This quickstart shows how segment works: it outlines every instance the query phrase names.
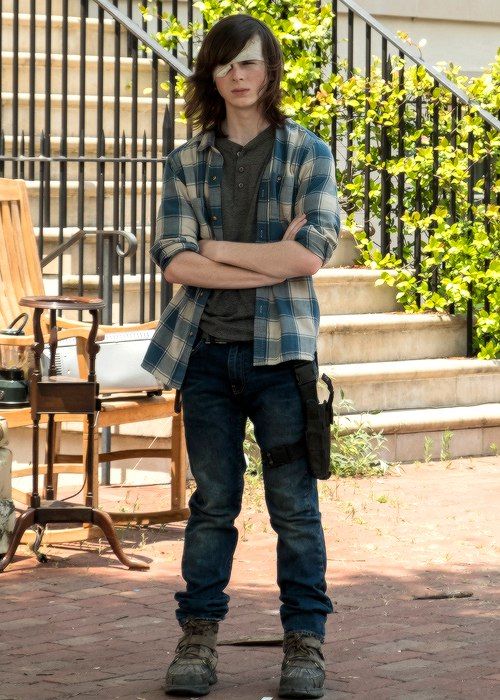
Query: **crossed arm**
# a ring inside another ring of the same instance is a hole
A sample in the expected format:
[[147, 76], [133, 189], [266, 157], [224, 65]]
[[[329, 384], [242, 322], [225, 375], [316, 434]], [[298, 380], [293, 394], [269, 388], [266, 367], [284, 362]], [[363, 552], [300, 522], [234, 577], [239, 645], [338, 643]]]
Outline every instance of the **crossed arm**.
[[294, 240], [295, 235], [306, 222], [306, 215], [298, 215], [289, 225], [282, 240], [278, 242], [261, 244], [208, 240], [199, 240], [199, 253], [192, 251], [184, 251], [176, 255], [165, 271], [166, 281], [207, 288], [228, 289], [239, 288], [250, 288], [273, 285], [281, 282], [288, 278], [314, 274], [321, 266], [321, 259], [316, 255]]

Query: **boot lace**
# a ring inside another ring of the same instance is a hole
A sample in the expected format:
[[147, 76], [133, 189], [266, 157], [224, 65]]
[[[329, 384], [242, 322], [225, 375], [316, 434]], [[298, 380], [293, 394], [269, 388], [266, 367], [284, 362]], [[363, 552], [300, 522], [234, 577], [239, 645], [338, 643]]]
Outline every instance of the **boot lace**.
[[304, 665], [309, 666], [311, 662], [320, 668], [321, 665], [318, 660], [320, 653], [316, 648], [308, 645], [305, 640], [304, 636], [300, 634], [292, 634], [287, 637], [284, 650], [286, 663], [300, 661], [304, 663]]
[[182, 658], [200, 659], [200, 651], [203, 649], [208, 649], [211, 647], [198, 643], [192, 643], [193, 636], [200, 635], [210, 631], [215, 630], [215, 623], [209, 620], [204, 620], [188, 619], [182, 628], [184, 632], [184, 634], [177, 647], [177, 656], [182, 656]]

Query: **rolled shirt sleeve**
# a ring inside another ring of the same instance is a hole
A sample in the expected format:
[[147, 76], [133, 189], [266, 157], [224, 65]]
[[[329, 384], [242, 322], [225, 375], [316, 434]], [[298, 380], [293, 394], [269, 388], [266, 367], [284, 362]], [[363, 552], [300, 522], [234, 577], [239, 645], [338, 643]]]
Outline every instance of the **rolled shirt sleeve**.
[[189, 200], [186, 185], [182, 178], [182, 168], [176, 169], [170, 156], [165, 163], [162, 197], [157, 218], [157, 229], [155, 242], [150, 249], [151, 257], [163, 272], [175, 256], [180, 252], [188, 250], [195, 252], [199, 252], [198, 240], [199, 224]]
[[336, 247], [340, 228], [340, 215], [336, 183], [334, 159], [329, 147], [323, 142], [318, 140], [313, 142], [299, 171], [298, 178], [299, 185], [295, 203], [295, 216], [304, 212], [307, 217], [307, 223], [299, 230], [294, 239], [320, 258], [323, 266], [329, 261]]

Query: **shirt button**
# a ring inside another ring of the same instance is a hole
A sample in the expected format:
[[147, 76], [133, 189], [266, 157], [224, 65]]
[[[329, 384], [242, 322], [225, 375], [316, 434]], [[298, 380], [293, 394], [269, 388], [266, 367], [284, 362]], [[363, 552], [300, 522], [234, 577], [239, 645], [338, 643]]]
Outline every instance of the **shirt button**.
[[244, 172], [245, 168], [242, 166], [241, 166], [238, 168], [239, 172]]
[[191, 336], [193, 336], [193, 332], [192, 331], [188, 334]]
[[239, 189], [243, 188], [244, 185], [241, 181], [239, 184], [238, 182], [238, 187]]
[[239, 151], [235, 154], [238, 156], [240, 156], [241, 152], [242, 151]]
[[215, 215], [213, 215], [212, 218], [213, 221], [216, 221], [217, 220], [217, 216]]

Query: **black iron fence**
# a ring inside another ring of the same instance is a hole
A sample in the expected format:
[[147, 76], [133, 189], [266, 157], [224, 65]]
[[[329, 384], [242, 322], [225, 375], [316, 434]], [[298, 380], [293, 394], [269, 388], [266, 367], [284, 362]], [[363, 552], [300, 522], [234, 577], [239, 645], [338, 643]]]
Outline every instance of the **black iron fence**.
[[[52, 270], [54, 293], [95, 291], [107, 300], [108, 322], [156, 319], [172, 292], [149, 259], [148, 248], [155, 235], [155, 222], [161, 190], [162, 164], [168, 152], [192, 135], [191, 126], [178, 119], [183, 103], [177, 96], [176, 79], [190, 75], [195, 47], [191, 38], [184, 56], [164, 49], [152, 36], [164, 28], [163, 14], [170, 14], [188, 24], [196, 14], [192, 0], [150, 3], [156, 12], [153, 22], [146, 23], [135, 2], [114, 0], [0, 0], [0, 176], [25, 178], [38, 196], [31, 198], [41, 257], [81, 228], [124, 230], [134, 234], [138, 242], [137, 253], [126, 260], [115, 255], [111, 237], [96, 237], [95, 252], [81, 242], [70, 270], [62, 256]], [[437, 87], [449, 94], [452, 125], [471, 108], [470, 98], [440, 72], [425, 64], [412, 47], [400, 40], [350, 0], [333, 0], [331, 73], [344, 72], [347, 80], [360, 67], [368, 78], [372, 69], [372, 55], [380, 55], [382, 75], [388, 77], [394, 55], [399, 58], [399, 78], [403, 86], [407, 67], [421, 66]], [[391, 174], [387, 167], [375, 172], [366, 160], [361, 172], [365, 185], [359, 225], [377, 242], [383, 254], [392, 251], [408, 257], [418, 276], [422, 258], [422, 244], [427, 232], [416, 229], [410, 249], [406, 243], [402, 215], [405, 209], [405, 173]], [[439, 111], [421, 96], [410, 107], [402, 102], [397, 125], [383, 127], [377, 137], [369, 124], [365, 127], [363, 147], [366, 154], [376, 147], [386, 164], [394, 154], [405, 155], [404, 134], [420, 129], [424, 116], [435, 119], [430, 145], [436, 147], [441, 130]], [[333, 117], [330, 127], [331, 147], [337, 161], [342, 189], [358, 175], [353, 146], [354, 108], [347, 106], [345, 114]], [[483, 177], [484, 203], [491, 203], [495, 168], [494, 158], [482, 155], [467, 171], [471, 224], [476, 183]], [[440, 192], [437, 179], [432, 182], [432, 198], [425, 198], [425, 207], [432, 212], [447, 193]], [[500, 122], [484, 109], [474, 107], [486, 129], [498, 131]], [[380, 206], [374, 211], [369, 187], [374, 178], [380, 181]], [[419, 183], [415, 187], [415, 207], [425, 211]], [[474, 311], [469, 305], [469, 349], [470, 353]], [[342, 202], [347, 213], [354, 204], [344, 190]], [[464, 147], [474, 153], [474, 134], [472, 130]], [[452, 193], [449, 202], [452, 220], [456, 215]]]
[[[31, 0], [7, 2], [0, 0], [1, 21], [0, 26], [0, 176], [27, 179], [29, 189], [37, 191], [31, 199], [32, 215], [38, 234], [40, 257], [49, 254], [55, 245], [60, 245], [78, 229], [123, 230], [133, 233], [138, 241], [137, 253], [126, 260], [117, 256], [111, 238], [95, 237], [95, 252], [80, 242], [73, 269], [68, 270], [61, 255], [54, 271], [54, 294], [70, 289], [80, 294], [93, 289], [107, 301], [105, 312], [106, 321], [123, 323], [130, 300], [125, 292], [132, 281], [135, 321], [154, 319], [171, 294], [171, 286], [162, 281], [148, 255], [149, 242], [153, 240], [162, 179], [162, 163], [169, 152], [192, 134], [190, 128], [177, 120], [180, 105], [175, 96], [175, 76], [190, 74], [189, 66], [179, 61], [146, 33], [136, 2], [127, 2], [124, 13], [118, 3], [98, 0]], [[156, 2], [156, 9], [160, 17], [167, 3]], [[169, 9], [177, 13], [177, 1]], [[188, 19], [194, 8], [189, 2]]]

